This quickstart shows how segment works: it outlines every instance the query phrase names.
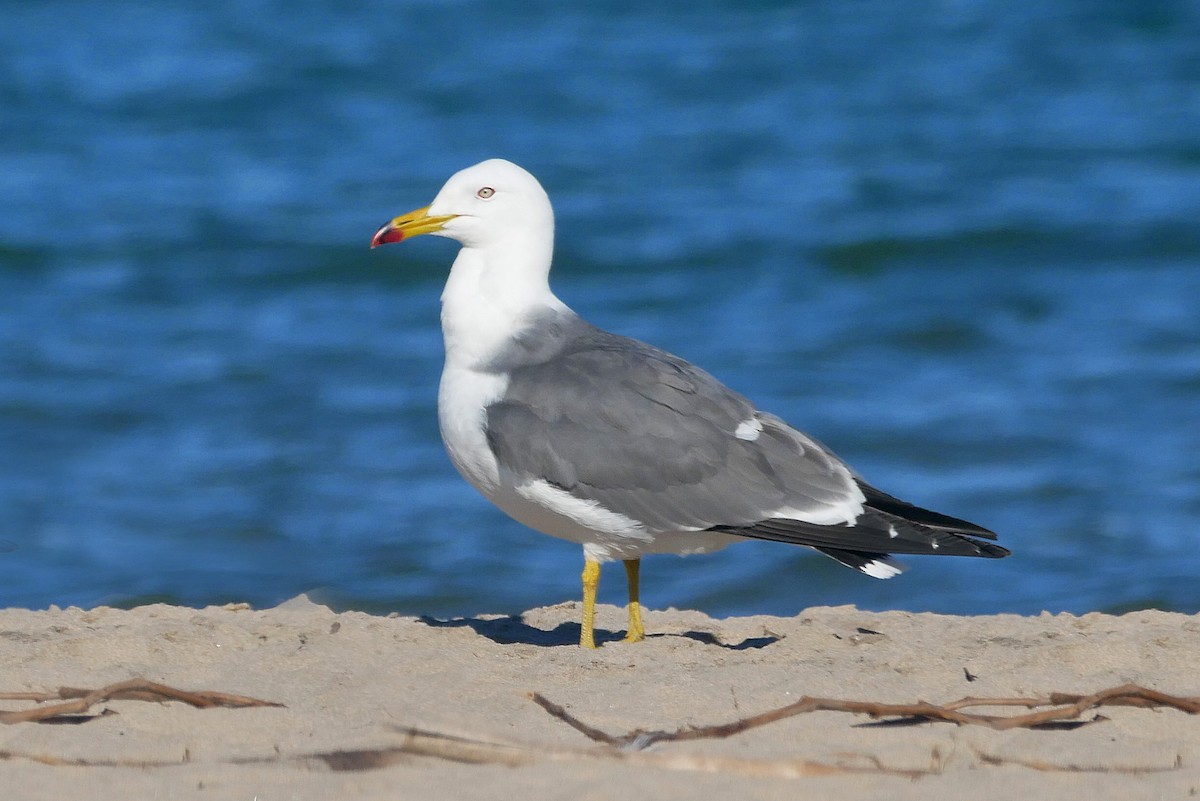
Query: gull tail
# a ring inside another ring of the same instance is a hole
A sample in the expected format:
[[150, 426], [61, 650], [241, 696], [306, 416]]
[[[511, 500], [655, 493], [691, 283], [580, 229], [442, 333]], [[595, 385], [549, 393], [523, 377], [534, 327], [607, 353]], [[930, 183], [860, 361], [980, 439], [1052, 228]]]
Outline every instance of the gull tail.
[[874, 578], [881, 579], [891, 578], [907, 570], [907, 566], [884, 553], [873, 553], [841, 550], [832, 548], [817, 548], [818, 551], [832, 558], [845, 565]]

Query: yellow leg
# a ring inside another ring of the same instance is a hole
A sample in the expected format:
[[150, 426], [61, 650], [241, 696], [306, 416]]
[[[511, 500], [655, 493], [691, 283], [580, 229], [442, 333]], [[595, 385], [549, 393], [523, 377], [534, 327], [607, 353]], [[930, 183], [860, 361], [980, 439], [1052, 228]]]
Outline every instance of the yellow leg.
[[639, 594], [640, 559], [623, 560], [627, 575], [628, 591], [628, 610], [629, 622], [625, 640], [629, 642], [636, 642], [644, 639], [644, 629], [641, 617]]
[[600, 575], [600, 563], [585, 555], [585, 566], [582, 574], [583, 594], [583, 609], [580, 642], [580, 647], [595, 649], [594, 626], [596, 596]]

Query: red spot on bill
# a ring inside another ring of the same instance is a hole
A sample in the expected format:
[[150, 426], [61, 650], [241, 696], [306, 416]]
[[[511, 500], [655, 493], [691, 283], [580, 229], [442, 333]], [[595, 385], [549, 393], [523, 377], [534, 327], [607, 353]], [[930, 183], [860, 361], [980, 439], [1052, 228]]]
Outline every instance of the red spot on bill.
[[404, 232], [396, 228], [395, 229], [390, 222], [380, 228], [374, 235], [371, 241], [371, 249], [381, 245], [402, 241], [405, 235]]

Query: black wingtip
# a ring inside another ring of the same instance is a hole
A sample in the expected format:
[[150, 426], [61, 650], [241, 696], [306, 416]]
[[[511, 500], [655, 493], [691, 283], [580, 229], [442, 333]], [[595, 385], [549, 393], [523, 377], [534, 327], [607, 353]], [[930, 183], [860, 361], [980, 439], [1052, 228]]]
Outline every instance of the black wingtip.
[[750, 538], [769, 540], [811, 547], [820, 550], [831, 549], [862, 554], [869, 556], [892, 554], [1002, 558], [1010, 555], [1010, 551], [1004, 547], [976, 538], [974, 533], [931, 526], [868, 507], [851, 525], [819, 525], [793, 519], [767, 519], [748, 526], [733, 527], [721, 526], [711, 529]]
[[1011, 555], [1011, 551], [1001, 546], [988, 542], [975, 541], [965, 537], [963, 537], [974, 544], [979, 551], [979, 556], [987, 558], [1003, 558]]
[[[992, 540], [998, 539], [996, 533], [974, 523], [917, 506], [883, 492], [861, 481], [856, 481], [866, 499], [866, 506], [913, 523], [962, 535]], [[1001, 555], [1008, 555], [1006, 551]]]

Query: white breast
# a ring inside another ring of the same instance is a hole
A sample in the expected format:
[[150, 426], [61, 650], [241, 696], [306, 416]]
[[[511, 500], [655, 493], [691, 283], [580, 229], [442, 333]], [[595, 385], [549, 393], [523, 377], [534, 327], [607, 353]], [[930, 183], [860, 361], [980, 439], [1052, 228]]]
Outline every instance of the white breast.
[[503, 396], [508, 379], [501, 374], [483, 372], [457, 367], [448, 362], [443, 371], [439, 387], [438, 404], [438, 416], [441, 435], [451, 461], [468, 482], [490, 500], [494, 500], [500, 481], [497, 462], [487, 442], [484, 428], [486, 407]]

